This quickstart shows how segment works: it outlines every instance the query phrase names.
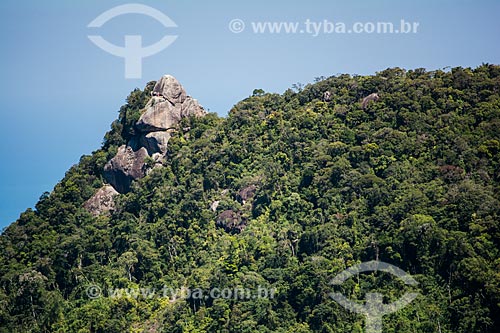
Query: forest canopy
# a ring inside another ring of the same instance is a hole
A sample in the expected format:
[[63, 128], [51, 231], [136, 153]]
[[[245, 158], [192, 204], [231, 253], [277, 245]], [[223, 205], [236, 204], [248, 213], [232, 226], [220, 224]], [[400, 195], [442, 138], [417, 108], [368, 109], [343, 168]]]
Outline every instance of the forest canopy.
[[[329, 296], [335, 290], [361, 303], [368, 292], [380, 292], [388, 304], [410, 290], [420, 294], [410, 305], [383, 318], [383, 332], [471, 332], [494, 333], [500, 330], [500, 166], [500, 66], [484, 64], [474, 69], [457, 67], [448, 71], [392, 68], [367, 76], [341, 75], [317, 78], [313, 84], [297, 85], [280, 95], [255, 88], [251, 96], [237, 103], [225, 118], [214, 114], [183, 119], [169, 141], [167, 156], [162, 167], [151, 168], [145, 177], [132, 183], [131, 191], [117, 196], [114, 211], [94, 217], [82, 205], [104, 184], [103, 167], [135, 132], [135, 125], [149, 99], [154, 82], [131, 92], [99, 150], [80, 159], [50, 193], [43, 194], [34, 209], [28, 209], [0, 235], [0, 332], [343, 332], [364, 332], [364, 317], [344, 308]], [[161, 290], [165, 285], [174, 288], [267, 288], [275, 291], [273, 297], [248, 299], [147, 297], [128, 295], [113, 298], [106, 292], [114, 288], [133, 290], [146, 287]], [[360, 274], [347, 280], [341, 287], [329, 283], [340, 272], [356, 264], [373, 260], [390, 263], [412, 275], [419, 285], [410, 287], [389, 274], [378, 272]], [[89, 297], [89, 288], [99, 287], [103, 297]], [[375, 93], [380, 97], [362, 105], [363, 98]]]

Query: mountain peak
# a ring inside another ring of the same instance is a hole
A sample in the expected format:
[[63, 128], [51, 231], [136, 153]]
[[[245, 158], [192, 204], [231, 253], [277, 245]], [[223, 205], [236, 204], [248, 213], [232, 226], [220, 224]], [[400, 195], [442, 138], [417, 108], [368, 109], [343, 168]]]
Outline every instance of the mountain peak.
[[[176, 78], [170, 75], [164, 75], [156, 83], [152, 91], [151, 96], [134, 127], [136, 132], [125, 145], [120, 146], [115, 156], [105, 165], [103, 175], [107, 182], [119, 193], [129, 192], [132, 181], [145, 177], [147, 171], [146, 160], [151, 157], [157, 166], [163, 163], [171, 133], [175, 131], [182, 118], [193, 116], [204, 116], [206, 112], [196, 99], [188, 96], [184, 88]], [[108, 201], [118, 193], [104, 190], [96, 193], [100, 198], [93, 197], [88, 201], [92, 202], [104, 200]], [[94, 209], [93, 213], [102, 213], [112, 206], [102, 204], [103, 210]]]
[[187, 95], [185, 90], [178, 80], [173, 76], [168, 74], [161, 77], [154, 87], [152, 92], [152, 96], [160, 96], [171, 102], [172, 104], [181, 103], [185, 100]]

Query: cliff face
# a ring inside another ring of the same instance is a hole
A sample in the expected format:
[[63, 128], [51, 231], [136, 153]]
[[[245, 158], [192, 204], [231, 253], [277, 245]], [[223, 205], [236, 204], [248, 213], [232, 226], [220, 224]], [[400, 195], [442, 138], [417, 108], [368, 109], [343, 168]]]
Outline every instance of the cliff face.
[[88, 202], [87, 207], [92, 207], [92, 214], [98, 214], [108, 211], [113, 205], [92, 205], [91, 203], [106, 201], [111, 202], [117, 193], [128, 193], [132, 182], [145, 176], [147, 172], [147, 167], [146, 163], [149, 158], [153, 160], [156, 166], [160, 166], [164, 160], [169, 139], [172, 133], [176, 128], [182, 118], [192, 116], [202, 117], [207, 113], [195, 98], [188, 96], [183, 86], [172, 75], [165, 75], [155, 84], [149, 101], [144, 109], [140, 118], [135, 125], [136, 133], [126, 144], [119, 147], [116, 155], [104, 167], [103, 175], [106, 180], [116, 191], [110, 191], [105, 184]]

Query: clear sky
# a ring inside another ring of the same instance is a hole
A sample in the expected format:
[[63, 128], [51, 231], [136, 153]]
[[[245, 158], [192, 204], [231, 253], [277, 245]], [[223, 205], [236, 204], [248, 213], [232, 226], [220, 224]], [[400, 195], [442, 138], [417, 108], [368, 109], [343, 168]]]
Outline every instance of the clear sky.
[[[255, 88], [281, 93], [296, 82], [310, 83], [318, 76], [328, 76], [340, 73], [371, 74], [389, 67], [437, 69], [456, 66], [475, 67], [483, 63], [500, 64], [500, 1], [474, 0], [413, 1], [395, 0], [362, 0], [274, 1], [269, 0], [229, 1], [195, 1], [191, 0], [135, 1], [88, 0], [78, 1], [1, 0], [0, 5], [0, 112], [2, 119], [0, 140], [0, 228], [10, 224], [27, 208], [33, 206], [44, 191], [50, 191], [72, 164], [77, 163], [81, 155], [90, 153], [100, 146], [104, 134], [130, 91], [168, 73], [178, 78], [188, 92], [209, 110], [224, 117], [235, 102], [250, 95]], [[96, 34], [117, 45], [124, 45], [124, 35], [142, 35], [143, 45], [153, 44], [166, 35], [178, 35], [177, 41], [161, 52], [143, 60], [142, 79], [124, 79], [124, 60], [109, 54], [95, 46], [86, 36]], [[317, 24], [322, 22], [345, 23], [348, 28], [356, 22], [393, 22], [398, 27], [401, 19], [420, 23], [416, 34], [335, 34], [321, 33], [315, 36], [304, 31], [306, 19]], [[143, 15], [131, 14], [116, 17], [99, 28], [87, 28], [88, 24], [101, 13], [115, 6], [135, 2], [154, 7], [168, 16], [178, 25], [174, 28], [167, 28], [154, 19]], [[299, 33], [254, 33], [252, 22], [283, 22], [301, 22]], [[229, 24], [234, 18], [245, 22], [245, 30], [237, 34], [230, 31]]]

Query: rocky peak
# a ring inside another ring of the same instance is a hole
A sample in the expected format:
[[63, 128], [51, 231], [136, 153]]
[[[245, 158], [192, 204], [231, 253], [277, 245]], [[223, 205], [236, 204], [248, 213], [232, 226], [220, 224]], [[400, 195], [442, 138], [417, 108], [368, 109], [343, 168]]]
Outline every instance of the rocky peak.
[[164, 75], [156, 84], [152, 92], [152, 96], [160, 96], [167, 100], [173, 104], [183, 103], [187, 96], [186, 92], [183, 87], [176, 78], [170, 75]]
[[166, 131], [175, 127], [180, 122], [181, 118], [191, 116], [202, 116], [207, 113], [199, 104], [197, 100], [187, 95], [183, 87], [173, 76], [165, 75], [158, 81], [153, 89], [151, 99], [147, 104], [144, 112], [138, 121], [136, 127], [140, 132], [147, 133], [161, 131]]
[[[206, 112], [196, 99], [188, 96], [183, 86], [172, 75], [164, 75], [154, 86], [151, 96], [135, 126], [137, 130], [135, 135], [124, 145], [118, 148], [117, 154], [105, 165], [103, 175], [107, 182], [119, 193], [129, 192], [132, 181], [144, 177], [146, 173], [146, 161], [148, 157], [152, 158], [157, 164], [161, 164], [165, 157], [169, 138], [178, 125], [182, 118], [193, 116], [204, 116]], [[89, 201], [93, 203], [97, 200], [96, 195], [102, 196], [104, 188], [95, 194]], [[109, 189], [105, 189], [107, 194]]]

